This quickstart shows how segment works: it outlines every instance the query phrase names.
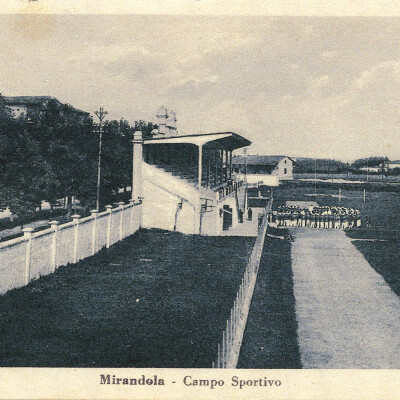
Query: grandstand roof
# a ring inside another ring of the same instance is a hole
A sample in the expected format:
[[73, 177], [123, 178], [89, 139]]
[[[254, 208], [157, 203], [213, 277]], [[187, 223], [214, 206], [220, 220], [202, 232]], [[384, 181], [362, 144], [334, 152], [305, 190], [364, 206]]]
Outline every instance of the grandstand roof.
[[199, 146], [207, 144], [211, 147], [221, 148], [230, 150], [234, 150], [243, 147], [249, 146], [251, 142], [242, 136], [233, 132], [218, 132], [216, 133], [207, 133], [188, 135], [158, 137], [148, 138], [144, 140], [144, 144], [193, 144]]

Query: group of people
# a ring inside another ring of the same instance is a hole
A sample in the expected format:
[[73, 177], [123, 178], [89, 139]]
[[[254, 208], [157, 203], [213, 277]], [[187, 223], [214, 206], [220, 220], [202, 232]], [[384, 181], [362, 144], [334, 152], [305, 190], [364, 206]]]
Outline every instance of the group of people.
[[310, 206], [306, 207], [292, 206], [278, 206], [276, 211], [271, 211], [268, 216], [269, 223], [277, 226], [292, 227], [305, 227], [314, 228], [337, 229], [350, 229], [356, 227], [361, 227], [361, 214], [358, 209], [334, 206]]

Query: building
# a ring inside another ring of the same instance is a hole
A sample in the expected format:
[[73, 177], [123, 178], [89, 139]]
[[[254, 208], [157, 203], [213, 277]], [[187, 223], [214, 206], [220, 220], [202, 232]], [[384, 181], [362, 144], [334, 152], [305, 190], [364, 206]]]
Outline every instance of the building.
[[294, 159], [287, 156], [249, 155], [243, 155], [239, 156], [235, 156], [232, 161], [235, 174], [249, 183], [254, 184], [258, 183], [270, 186], [277, 186], [280, 180], [284, 180], [293, 179], [293, 167]]
[[386, 161], [381, 164], [380, 165], [381, 171], [383, 168], [383, 171], [387, 172], [394, 169], [399, 168], [400, 168], [400, 160], [395, 160], [391, 161]]
[[360, 170], [361, 171], [372, 173], [378, 173], [382, 172], [382, 166], [378, 166], [374, 167], [361, 167]]
[[176, 123], [177, 123], [176, 114], [173, 110], [169, 110], [162, 105], [157, 111], [156, 118], [157, 116], [157, 122], [158, 128], [152, 132], [153, 135], [166, 136], [174, 136], [178, 135]]
[[[50, 104], [50, 103], [54, 104], [57, 108], [62, 109], [65, 105], [55, 98], [50, 96], [18, 96], [8, 97], [3, 97], [5, 105], [10, 111], [12, 116], [15, 118], [18, 118], [22, 116], [26, 117], [29, 115], [34, 115], [43, 112]], [[68, 110], [80, 119], [88, 118], [90, 114], [81, 110], [76, 109], [69, 105]]]
[[239, 209], [245, 206], [240, 204], [245, 188], [242, 181], [233, 175], [232, 152], [238, 149], [252, 144], [247, 139], [233, 132], [211, 133], [174, 136], [166, 136], [160, 135], [149, 138], [143, 140], [142, 192], [143, 200], [143, 228], [157, 228], [193, 234], [217, 235], [239, 223]]

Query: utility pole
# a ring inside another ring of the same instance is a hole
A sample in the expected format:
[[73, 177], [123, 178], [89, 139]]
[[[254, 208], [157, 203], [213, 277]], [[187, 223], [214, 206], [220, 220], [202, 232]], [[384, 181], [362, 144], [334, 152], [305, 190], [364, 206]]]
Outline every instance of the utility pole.
[[244, 170], [245, 176], [244, 181], [247, 185], [247, 148], [245, 148], [243, 152], [245, 157], [245, 172]]
[[99, 141], [98, 162], [98, 166], [97, 183], [97, 187], [96, 208], [98, 212], [100, 207], [99, 201], [100, 199], [100, 190], [101, 168], [101, 161], [102, 143], [103, 121], [104, 117], [109, 113], [106, 111], [104, 111], [103, 107], [100, 107], [99, 111], [95, 111], [96, 116], [99, 118]]
[[314, 194], [316, 197], [317, 191], [317, 182], [316, 178], [317, 179], [316, 175], [317, 171], [317, 161], [315, 158], [314, 169]]

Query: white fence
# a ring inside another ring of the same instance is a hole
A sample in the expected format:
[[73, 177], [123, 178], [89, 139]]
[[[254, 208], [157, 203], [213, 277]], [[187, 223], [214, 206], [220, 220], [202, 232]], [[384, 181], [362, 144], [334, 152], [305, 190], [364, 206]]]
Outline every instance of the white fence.
[[263, 215], [258, 234], [243, 277], [237, 295], [230, 313], [230, 317], [227, 319], [225, 331], [223, 331], [221, 344], [218, 344], [218, 348], [216, 361], [212, 363], [212, 368], [236, 368], [239, 356], [241, 345], [249, 311], [252, 297], [256, 281], [262, 253], [268, 225], [267, 217], [272, 205], [272, 198], [268, 203]]
[[73, 221], [61, 225], [56, 221], [51, 222], [50, 228], [37, 232], [33, 232], [33, 228], [25, 228], [23, 237], [10, 240], [0, 244], [0, 295], [11, 289], [27, 285], [30, 281], [54, 272], [57, 267], [77, 262], [96, 253], [104, 247], [108, 247], [137, 231], [140, 226], [142, 204], [131, 201], [130, 204], [120, 203], [118, 207], [107, 206], [106, 211], [99, 213], [95, 211], [88, 217], [82, 218], [78, 215], [73, 215]]

